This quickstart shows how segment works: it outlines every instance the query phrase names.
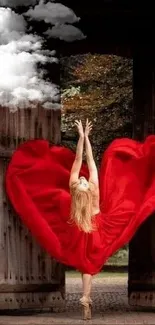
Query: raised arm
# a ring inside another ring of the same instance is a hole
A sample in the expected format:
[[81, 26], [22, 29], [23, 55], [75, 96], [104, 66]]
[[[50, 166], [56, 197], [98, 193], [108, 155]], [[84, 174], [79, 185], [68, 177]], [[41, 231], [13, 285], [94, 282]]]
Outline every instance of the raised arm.
[[73, 164], [72, 167], [70, 175], [69, 186], [72, 186], [72, 184], [78, 181], [80, 169], [81, 169], [82, 163], [83, 150], [84, 144], [84, 135], [83, 128], [81, 120], [79, 121], [77, 121], [76, 119], [75, 124], [77, 127], [79, 135], [79, 139], [77, 144], [76, 153], [75, 159]]
[[98, 178], [98, 173], [97, 169], [93, 156], [91, 144], [89, 140], [89, 134], [92, 128], [92, 127], [91, 123], [90, 123], [87, 118], [85, 132], [85, 143], [86, 155], [87, 163], [89, 171], [89, 181], [93, 183], [98, 187], [99, 183]]

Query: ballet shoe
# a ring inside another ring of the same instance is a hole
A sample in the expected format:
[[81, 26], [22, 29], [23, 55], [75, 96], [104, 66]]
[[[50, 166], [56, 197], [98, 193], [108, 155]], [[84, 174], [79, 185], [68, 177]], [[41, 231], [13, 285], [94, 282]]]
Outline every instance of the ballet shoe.
[[83, 320], [90, 320], [92, 318], [91, 315], [92, 300], [91, 299], [84, 296], [81, 298], [80, 297], [80, 302], [83, 307], [82, 312]]

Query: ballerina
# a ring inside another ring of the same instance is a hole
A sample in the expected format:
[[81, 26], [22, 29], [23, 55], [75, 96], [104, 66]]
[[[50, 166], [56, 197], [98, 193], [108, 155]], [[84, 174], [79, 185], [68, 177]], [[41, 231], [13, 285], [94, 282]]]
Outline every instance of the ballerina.
[[[95, 220], [92, 221], [93, 216], [97, 215], [100, 211], [99, 192], [99, 184], [98, 173], [96, 165], [93, 156], [91, 144], [89, 140], [89, 134], [92, 128], [92, 125], [87, 118], [85, 132], [83, 131], [83, 127], [81, 121], [76, 121], [75, 124], [77, 127], [79, 134], [79, 138], [77, 146], [75, 159], [71, 171], [69, 183], [71, 195], [71, 218], [82, 231], [89, 233], [93, 231]], [[91, 290], [92, 274], [82, 274], [83, 288], [83, 296], [80, 300], [80, 302], [84, 307], [84, 319], [91, 319], [91, 309], [92, 301], [90, 297]], [[86, 155], [86, 159], [88, 167], [89, 173], [89, 180], [82, 176], [80, 178], [79, 176], [82, 164], [83, 157], [84, 141], [85, 143]]]
[[[90, 318], [91, 292], [92, 276], [100, 272], [107, 260], [112, 255], [120, 248], [129, 242], [138, 228], [155, 210], [155, 135], [147, 137], [143, 143], [126, 138], [115, 139], [108, 147], [103, 154], [100, 168], [98, 173], [93, 157], [91, 145], [89, 139], [89, 135], [93, 125], [87, 119], [85, 131], [80, 120], [75, 123], [79, 133], [79, 138], [76, 153], [65, 147], [52, 145], [46, 140], [40, 139], [29, 140], [20, 145], [13, 155], [7, 169], [5, 181], [7, 193], [16, 213], [31, 232], [38, 242], [50, 256], [63, 264], [73, 267], [82, 274], [83, 288], [83, 295], [79, 302], [84, 306], [85, 318]], [[81, 162], [85, 142], [87, 165]]]

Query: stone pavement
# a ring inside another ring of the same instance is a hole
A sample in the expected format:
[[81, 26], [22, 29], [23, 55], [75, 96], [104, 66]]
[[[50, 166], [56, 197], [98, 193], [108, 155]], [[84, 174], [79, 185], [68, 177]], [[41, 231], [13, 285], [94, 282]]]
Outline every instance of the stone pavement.
[[128, 305], [127, 290], [127, 276], [105, 277], [98, 277], [100, 276], [94, 278], [93, 283], [92, 293], [93, 305], [93, 317], [91, 321], [83, 321], [81, 318], [81, 308], [79, 305], [78, 301], [81, 296], [82, 292], [81, 277], [67, 277], [66, 282], [66, 311], [59, 313], [40, 313], [34, 315], [20, 316], [0, 316], [0, 325], [35, 325], [70, 324], [89, 324], [96, 325], [101, 324], [105, 324], [109, 325], [116, 324], [138, 324], [155, 324], [155, 313], [146, 311], [135, 310]]

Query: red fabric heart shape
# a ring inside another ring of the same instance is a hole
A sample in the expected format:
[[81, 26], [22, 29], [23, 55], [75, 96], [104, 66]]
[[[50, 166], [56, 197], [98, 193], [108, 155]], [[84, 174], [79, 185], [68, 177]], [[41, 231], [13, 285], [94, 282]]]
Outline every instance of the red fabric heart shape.
[[[7, 169], [6, 178], [6, 190], [14, 208], [21, 219], [41, 245], [50, 255], [62, 263], [72, 266], [84, 273], [96, 274], [100, 270], [107, 259], [110, 256], [118, 249], [130, 240], [139, 226], [155, 209], [155, 170], [154, 166], [155, 150], [155, 136], [149, 136], [144, 143], [137, 142], [130, 139], [118, 139], [112, 142], [103, 156], [99, 174], [100, 182], [100, 204], [101, 212], [95, 218], [98, 229], [90, 233], [85, 233], [77, 228], [78, 227], [70, 222], [70, 207], [71, 199], [69, 191], [69, 180], [70, 172], [75, 156], [74, 152], [64, 147], [54, 146], [50, 146], [47, 140], [33, 140], [26, 142], [19, 147], [14, 154]], [[88, 168], [83, 164], [81, 174], [88, 178]]]

